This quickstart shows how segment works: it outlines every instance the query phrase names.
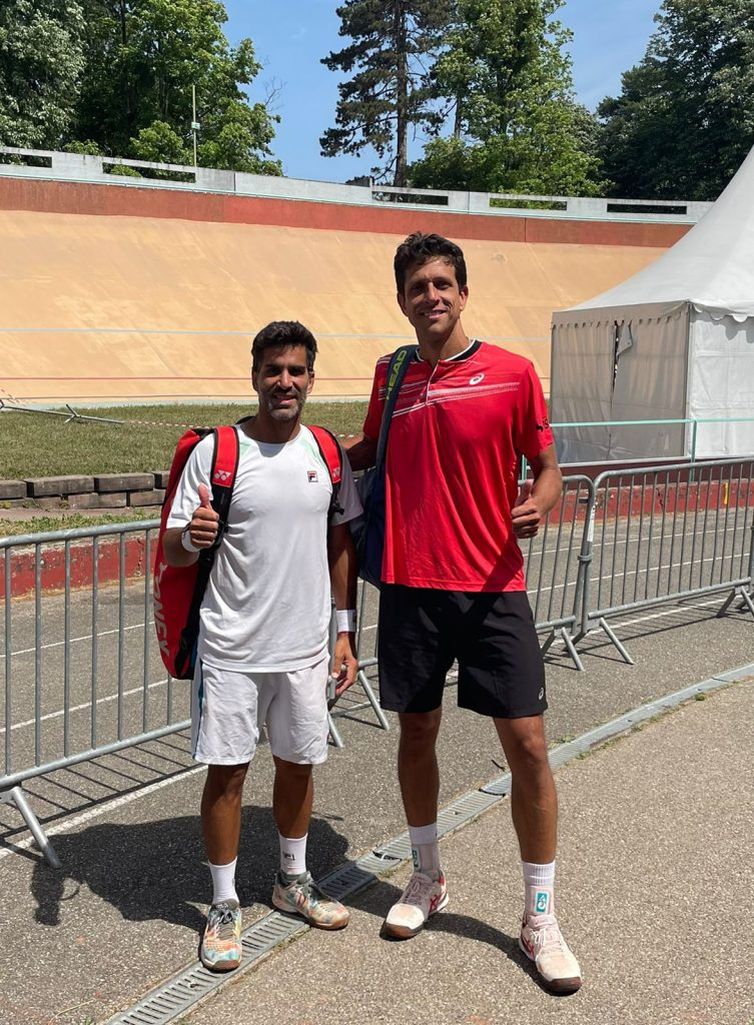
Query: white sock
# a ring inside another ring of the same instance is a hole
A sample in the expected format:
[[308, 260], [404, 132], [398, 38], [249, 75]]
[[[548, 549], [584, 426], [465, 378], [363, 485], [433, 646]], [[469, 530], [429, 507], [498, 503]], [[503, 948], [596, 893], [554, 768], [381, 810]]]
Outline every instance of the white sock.
[[288, 875], [297, 876], [306, 872], [306, 850], [308, 833], [300, 838], [286, 838], [279, 833], [280, 857], [280, 870]]
[[525, 915], [554, 914], [554, 894], [555, 862], [544, 864], [530, 863], [522, 861], [522, 865], [525, 888]]
[[238, 900], [235, 883], [236, 858], [232, 862], [222, 865], [209, 864], [213, 885], [213, 893], [212, 904], [217, 904], [226, 900]]
[[437, 822], [419, 827], [408, 825], [414, 866], [415, 870], [436, 878], [439, 874], [440, 870], [439, 848], [437, 836]]

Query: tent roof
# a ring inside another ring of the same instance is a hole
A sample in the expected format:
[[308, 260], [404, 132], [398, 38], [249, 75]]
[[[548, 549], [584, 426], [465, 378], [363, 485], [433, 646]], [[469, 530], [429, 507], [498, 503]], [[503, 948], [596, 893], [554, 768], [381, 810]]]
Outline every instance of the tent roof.
[[731, 315], [740, 321], [754, 315], [754, 148], [714, 205], [694, 227], [656, 261], [621, 284], [578, 306], [556, 312], [553, 319], [556, 324], [571, 323], [575, 320], [625, 319], [640, 312], [646, 316], [667, 316], [683, 305], [689, 304], [718, 316]]

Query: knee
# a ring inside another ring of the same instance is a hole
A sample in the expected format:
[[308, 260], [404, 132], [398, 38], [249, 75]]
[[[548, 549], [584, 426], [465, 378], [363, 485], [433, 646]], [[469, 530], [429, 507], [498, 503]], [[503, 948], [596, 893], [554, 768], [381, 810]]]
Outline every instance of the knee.
[[226, 797], [236, 799], [240, 798], [243, 790], [244, 783], [248, 767], [248, 763], [238, 765], [209, 765], [205, 790], [215, 797]]
[[276, 775], [290, 781], [305, 782], [312, 774], [312, 765], [308, 763], [301, 764], [288, 761], [274, 756]]
[[400, 742], [402, 746], [414, 749], [423, 749], [429, 747], [434, 747], [439, 730], [441, 715], [440, 709], [426, 713], [401, 713], [400, 718]]
[[545, 772], [550, 773], [546, 739], [543, 733], [539, 731], [527, 730], [512, 734], [512, 748], [509, 758], [512, 771], [518, 770], [530, 774]]

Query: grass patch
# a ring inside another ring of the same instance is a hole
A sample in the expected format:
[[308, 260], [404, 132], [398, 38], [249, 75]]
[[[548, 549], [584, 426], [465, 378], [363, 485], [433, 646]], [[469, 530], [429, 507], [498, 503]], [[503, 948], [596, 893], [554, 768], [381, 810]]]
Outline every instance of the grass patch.
[[[215, 426], [234, 422], [253, 411], [253, 404], [180, 404], [107, 407], [86, 410], [86, 415], [125, 421], [121, 424], [98, 423], [85, 420], [66, 421], [63, 417], [42, 414], [0, 411], [0, 479], [24, 479], [59, 475], [140, 472], [151, 472], [169, 468], [176, 442], [187, 426]], [[304, 422], [316, 423], [329, 428], [337, 435], [358, 433], [363, 423], [367, 403], [361, 402], [313, 402], [305, 407]]]
[[159, 519], [160, 511], [159, 507], [147, 508], [125, 508], [116, 512], [88, 515], [76, 512], [39, 516], [27, 519], [3, 519], [0, 509], [0, 538], [81, 528], [90, 528], [96, 526], [111, 524], [119, 524], [138, 521]]

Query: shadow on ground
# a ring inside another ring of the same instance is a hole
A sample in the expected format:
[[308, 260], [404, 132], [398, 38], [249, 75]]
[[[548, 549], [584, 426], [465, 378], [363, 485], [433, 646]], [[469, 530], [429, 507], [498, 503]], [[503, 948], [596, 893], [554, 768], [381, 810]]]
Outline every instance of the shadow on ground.
[[[201, 931], [204, 926], [204, 913], [194, 905], [208, 902], [212, 892], [202, 841], [199, 815], [145, 823], [122, 824], [100, 823], [79, 833], [55, 836], [55, 847], [64, 868], [56, 872], [42, 858], [36, 862], [30, 888], [36, 903], [34, 921], [52, 927], [59, 924], [62, 902], [74, 898], [83, 885], [117, 909], [126, 921], [160, 920]], [[243, 809], [241, 842], [236, 883], [242, 905], [269, 905], [274, 875], [278, 867], [279, 857], [277, 832], [270, 807], [248, 806]], [[308, 845], [308, 864], [315, 877], [325, 874], [343, 862], [349, 842], [327, 820], [314, 817], [311, 824]]]

